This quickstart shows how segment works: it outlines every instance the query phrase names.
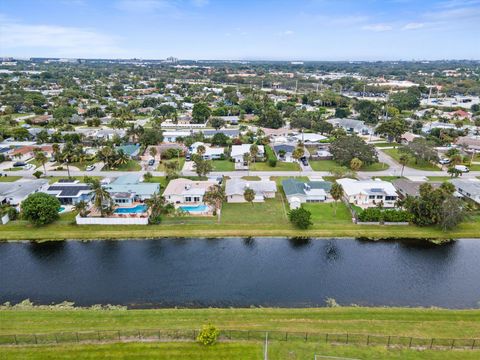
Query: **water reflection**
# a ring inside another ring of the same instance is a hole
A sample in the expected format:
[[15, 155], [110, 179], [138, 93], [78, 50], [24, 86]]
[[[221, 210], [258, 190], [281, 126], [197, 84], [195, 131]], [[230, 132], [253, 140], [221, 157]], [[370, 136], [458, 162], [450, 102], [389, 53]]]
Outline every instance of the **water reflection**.
[[28, 249], [31, 255], [35, 258], [39, 260], [46, 261], [50, 261], [55, 259], [59, 259], [65, 254], [63, 254], [66, 249], [67, 245], [67, 241], [50, 241], [46, 242], [30, 242], [28, 245]]
[[305, 248], [311, 246], [311, 238], [305, 237], [292, 237], [294, 238], [289, 238], [288, 240], [291, 247], [297, 249], [301, 248]]
[[246, 237], [248, 238], [243, 238], [243, 244], [244, 244], [246, 248], [252, 249], [256, 247], [256, 243], [255, 238], [251, 237]]
[[337, 245], [335, 240], [327, 240], [325, 244], [323, 246], [323, 250], [324, 256], [327, 262], [334, 262], [340, 259], [340, 254], [341, 256], [340, 250]]

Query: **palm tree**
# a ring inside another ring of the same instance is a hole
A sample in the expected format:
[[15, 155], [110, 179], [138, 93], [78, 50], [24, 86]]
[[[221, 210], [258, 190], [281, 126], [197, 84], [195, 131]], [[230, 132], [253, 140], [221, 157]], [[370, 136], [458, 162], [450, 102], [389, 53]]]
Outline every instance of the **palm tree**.
[[43, 166], [45, 176], [47, 175], [46, 171], [46, 167], [45, 165], [48, 159], [44, 152], [40, 149], [36, 149], [34, 153], [35, 153], [35, 161], [36, 161]]
[[253, 206], [253, 202], [255, 198], [255, 194], [256, 195], [254, 190], [250, 188], [246, 188], [244, 192], [244, 199], [248, 202]]
[[81, 217], [85, 217], [87, 213], [88, 203], [82, 200], [75, 204], [74, 209], [80, 216]]
[[156, 147], [152, 147], [154, 146], [150, 147], [149, 152], [150, 156], [155, 159], [156, 156], [158, 152], [157, 151]]
[[353, 158], [350, 163], [350, 168], [354, 171], [358, 171], [363, 166], [363, 162], [359, 159], [357, 158]]
[[117, 166], [128, 164], [129, 160], [130, 162], [130, 158], [123, 150], [119, 150], [117, 154], [118, 156], [114, 163]]
[[299, 161], [299, 159], [303, 157], [305, 152], [303, 148], [302, 147], [298, 147], [293, 151], [292, 156], [295, 160]]
[[60, 155], [60, 148], [59, 144], [55, 143], [53, 144], [52, 145], [52, 150], [54, 157], [56, 161], [59, 161]]
[[[100, 182], [96, 179], [89, 179], [89, 184], [92, 188], [94, 195], [94, 205], [97, 210], [101, 212], [101, 217], [105, 217], [104, 216], [112, 206], [112, 200], [110, 195], [108, 191], [103, 188]], [[105, 206], [106, 202], [109, 205]]]
[[252, 161], [255, 163], [255, 161], [259, 151], [258, 145], [254, 144], [253, 143], [250, 147], [250, 153]]
[[106, 168], [110, 168], [112, 164], [112, 156], [114, 155], [114, 151], [112, 147], [110, 146], [104, 146], [99, 152], [100, 157], [104, 160], [105, 164], [108, 167]]
[[150, 199], [145, 199], [145, 203], [151, 211], [149, 218], [151, 223], [155, 223], [156, 224], [160, 223], [161, 219], [160, 217], [163, 212], [164, 214], [166, 203], [167, 205], [165, 198], [158, 193], [154, 193]]
[[337, 210], [337, 201], [341, 199], [344, 195], [344, 190], [341, 184], [339, 184], [335, 182], [334, 184], [333, 182], [331, 189], [330, 188], [330, 193], [332, 197], [335, 201], [335, 210], [334, 212], [336, 218]]
[[226, 197], [225, 192], [222, 186], [218, 185], [214, 185], [209, 188], [209, 189], [204, 195], [203, 199], [205, 203], [206, 203], [214, 207], [215, 211], [217, 214], [218, 222], [220, 222], [220, 209], [222, 202], [226, 200]]
[[197, 148], [197, 154], [203, 157], [204, 153], [205, 155], [206, 149], [204, 145], [203, 145], [199, 145]]
[[409, 160], [409, 159], [408, 155], [404, 154], [402, 154], [399, 158], [399, 162], [402, 166], [401, 175], [403, 178], [404, 167], [408, 164]]
[[71, 161], [73, 154], [73, 147], [72, 149], [73, 144], [67, 142], [65, 145], [61, 154], [62, 161], [66, 164], [67, 168], [68, 178], [71, 178], [69, 166], [69, 164]]

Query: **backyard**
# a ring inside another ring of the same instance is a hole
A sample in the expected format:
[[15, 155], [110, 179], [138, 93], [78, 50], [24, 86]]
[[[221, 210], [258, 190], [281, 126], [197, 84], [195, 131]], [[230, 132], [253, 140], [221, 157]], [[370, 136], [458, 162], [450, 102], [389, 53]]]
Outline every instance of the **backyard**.
[[[325, 171], [330, 172], [343, 167], [333, 160], [313, 160], [309, 161], [310, 165], [314, 171]], [[372, 164], [363, 166], [359, 171], [379, 171], [386, 170], [390, 167], [384, 163], [374, 163]]]
[[286, 213], [282, 197], [282, 195], [277, 191], [276, 197], [272, 199], [267, 199], [262, 203], [224, 203], [222, 208], [221, 225], [232, 224], [278, 224], [286, 222]]
[[337, 211], [335, 217], [335, 203], [306, 203], [301, 206], [312, 213], [311, 219], [314, 224], [319, 225], [323, 223], [338, 224], [348, 224], [352, 223], [352, 218], [349, 210], [346, 205], [342, 202], [337, 202]]
[[181, 158], [174, 158], [167, 160], [163, 160], [158, 164], [157, 171], [166, 171], [165, 164], [168, 163], [174, 162], [178, 162], [179, 166], [178, 167], [179, 171], [181, 171], [185, 163], [185, 158], [183, 157], [179, 157]]

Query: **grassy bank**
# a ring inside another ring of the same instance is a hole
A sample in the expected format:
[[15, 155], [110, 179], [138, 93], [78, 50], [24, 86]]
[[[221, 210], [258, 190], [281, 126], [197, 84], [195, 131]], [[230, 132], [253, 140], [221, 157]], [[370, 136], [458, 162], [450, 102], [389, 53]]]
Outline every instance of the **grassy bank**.
[[166, 309], [144, 310], [89, 310], [85, 309], [65, 310], [43, 310], [35, 308], [27, 310], [0, 310], [0, 334], [19, 334], [46, 333], [66, 331], [162, 329], [196, 329], [207, 323], [212, 323], [221, 329], [287, 331], [331, 333], [347, 333], [407, 336], [426, 338], [475, 338], [480, 332], [480, 310], [456, 310], [409, 308], [382, 308], [338, 307], [333, 308], [284, 309], [278, 308], [228, 309]]

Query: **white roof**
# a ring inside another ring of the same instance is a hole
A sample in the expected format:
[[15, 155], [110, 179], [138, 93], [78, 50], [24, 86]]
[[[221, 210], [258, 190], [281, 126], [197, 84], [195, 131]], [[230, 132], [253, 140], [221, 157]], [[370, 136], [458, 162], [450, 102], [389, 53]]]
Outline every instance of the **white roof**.
[[213, 181], [194, 181], [187, 179], [183, 178], [179, 178], [170, 181], [165, 190], [163, 194], [164, 196], [175, 195], [204, 195], [207, 190], [212, 186], [217, 183]]
[[304, 134], [300, 134], [293, 136], [300, 141], [311, 142], [316, 142], [327, 139], [328, 138], [324, 136], [319, 134], [313, 133], [302, 133]]
[[267, 192], [276, 192], [277, 188], [276, 187], [276, 182], [268, 180], [254, 181], [249, 181], [237, 178], [230, 179], [232, 180], [227, 180], [226, 185], [226, 196], [235, 195], [243, 195], [246, 189], [249, 188], [253, 190], [258, 195]]
[[359, 194], [369, 195], [372, 194], [372, 195], [379, 192], [379, 189], [384, 195], [391, 196], [398, 196], [395, 187], [389, 182], [381, 180], [358, 180], [346, 178], [336, 180], [336, 182], [343, 186], [344, 193], [348, 196], [353, 196]]
[[[243, 144], [241, 145], [234, 145], [232, 146], [231, 155], [233, 157], [239, 156], [243, 156], [245, 153], [249, 153], [250, 151], [250, 146], [251, 148], [252, 144]], [[258, 153], [260, 154], [264, 153], [264, 146], [262, 145], [258, 145]]]

